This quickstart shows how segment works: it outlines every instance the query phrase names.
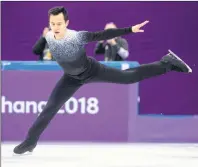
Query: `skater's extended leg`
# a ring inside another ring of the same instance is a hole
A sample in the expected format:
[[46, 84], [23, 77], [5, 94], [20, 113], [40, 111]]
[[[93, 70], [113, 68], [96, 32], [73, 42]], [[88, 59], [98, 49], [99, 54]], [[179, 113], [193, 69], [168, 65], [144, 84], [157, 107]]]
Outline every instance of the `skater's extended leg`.
[[130, 84], [141, 81], [145, 79], [161, 75], [166, 73], [170, 71], [187, 72], [192, 72], [192, 71], [186, 63], [177, 57], [175, 56], [173, 52], [171, 52], [165, 56], [159, 61], [154, 62], [149, 64], [141, 65], [138, 67], [126, 70], [121, 70], [105, 66], [106, 65], [101, 64], [99, 70], [97, 74], [94, 78], [89, 81], [91, 82], [105, 82], [123, 84]]

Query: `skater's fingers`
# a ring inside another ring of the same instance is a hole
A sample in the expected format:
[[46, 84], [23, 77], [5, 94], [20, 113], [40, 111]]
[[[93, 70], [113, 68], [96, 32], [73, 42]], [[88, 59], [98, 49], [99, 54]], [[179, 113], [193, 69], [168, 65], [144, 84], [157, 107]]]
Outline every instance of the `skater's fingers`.
[[139, 25], [141, 26], [139, 27], [142, 27], [148, 23], [149, 23], [148, 19], [147, 21], [145, 21]]
[[140, 30], [137, 32], [144, 32], [144, 30]]

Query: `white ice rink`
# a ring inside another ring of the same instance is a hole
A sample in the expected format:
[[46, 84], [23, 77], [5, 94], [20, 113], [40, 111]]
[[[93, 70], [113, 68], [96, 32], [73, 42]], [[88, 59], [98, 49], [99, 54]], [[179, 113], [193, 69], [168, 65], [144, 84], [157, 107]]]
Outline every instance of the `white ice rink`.
[[198, 144], [136, 144], [102, 144], [86, 143], [82, 144], [74, 143], [61, 143], [63, 144], [49, 143], [47, 144], [41, 143], [37, 146], [33, 153], [25, 155], [13, 155], [12, 150], [16, 144], [8, 144], [5, 143], [1, 145], [1, 163], [2, 167], [198, 167]]

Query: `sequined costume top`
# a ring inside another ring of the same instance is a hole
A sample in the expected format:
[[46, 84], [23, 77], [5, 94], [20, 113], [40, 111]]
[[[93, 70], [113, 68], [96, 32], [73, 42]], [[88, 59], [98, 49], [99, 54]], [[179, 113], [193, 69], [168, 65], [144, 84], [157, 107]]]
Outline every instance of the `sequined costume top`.
[[[129, 28], [111, 29], [97, 32], [79, 31], [78, 31], [67, 29], [66, 35], [61, 39], [60, 40], [56, 39], [52, 31], [50, 31], [46, 34], [45, 39], [49, 47], [49, 49], [52, 55], [60, 66], [62, 67], [64, 71], [70, 75], [76, 75], [80, 74], [84, 72], [88, 66], [89, 61], [88, 60], [84, 46], [90, 42], [105, 40], [114, 38], [119, 36], [128, 34], [132, 32], [131, 27], [127, 27]], [[43, 46], [44, 42], [45, 41], [38, 41], [37, 44], [37, 48], [42, 48], [41, 43]], [[40, 47], [39, 45], [40, 42]]]

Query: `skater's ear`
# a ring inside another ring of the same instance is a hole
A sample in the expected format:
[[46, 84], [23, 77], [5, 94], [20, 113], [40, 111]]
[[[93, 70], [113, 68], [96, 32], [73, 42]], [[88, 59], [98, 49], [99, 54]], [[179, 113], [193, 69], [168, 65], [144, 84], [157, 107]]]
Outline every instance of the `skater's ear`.
[[66, 24], [66, 28], [69, 24], [69, 20], [67, 20], [65, 24]]

